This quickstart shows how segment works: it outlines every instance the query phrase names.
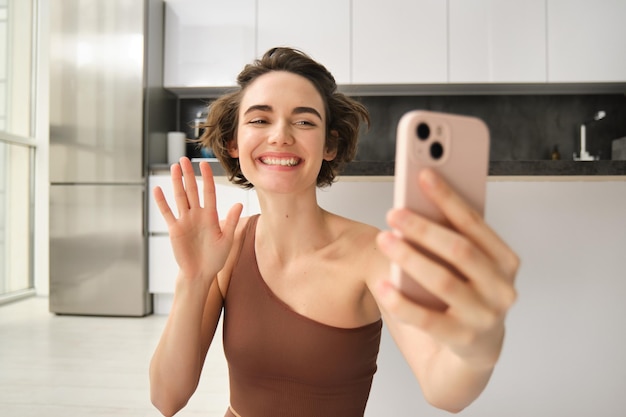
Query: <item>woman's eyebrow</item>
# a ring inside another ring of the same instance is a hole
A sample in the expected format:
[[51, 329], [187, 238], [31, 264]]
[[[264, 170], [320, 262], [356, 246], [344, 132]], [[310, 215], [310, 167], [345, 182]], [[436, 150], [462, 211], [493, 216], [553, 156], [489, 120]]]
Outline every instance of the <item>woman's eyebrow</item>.
[[[292, 112], [294, 115], [307, 113], [312, 114], [316, 116], [321, 120], [323, 120], [321, 114], [314, 108], [306, 106], [300, 106], [294, 108]], [[248, 108], [244, 113], [244, 115], [254, 111], [259, 111], [272, 112], [273, 110], [272, 106], [263, 104], [256, 104], [258, 105], [253, 105]]]
[[249, 113], [253, 111], [263, 111], [272, 112], [273, 110], [271, 106], [267, 105], [260, 104], [258, 105], [253, 105], [248, 108], [244, 113], [244, 115]]
[[296, 107], [292, 112], [292, 114], [296, 114], [309, 113], [315, 115], [322, 121], [322, 117], [320, 113], [315, 109], [311, 107], [301, 106], [303, 107]]

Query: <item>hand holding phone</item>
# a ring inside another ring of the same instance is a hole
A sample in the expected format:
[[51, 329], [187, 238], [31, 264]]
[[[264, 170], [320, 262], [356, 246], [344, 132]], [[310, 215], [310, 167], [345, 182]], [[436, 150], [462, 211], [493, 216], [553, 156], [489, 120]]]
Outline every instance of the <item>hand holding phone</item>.
[[[448, 225], [444, 215], [422, 192], [418, 182], [419, 173], [426, 168], [433, 169], [463, 198], [480, 213], [484, 213], [484, 206], [489, 157], [489, 132], [487, 126], [479, 118], [427, 111], [412, 111], [405, 114], [398, 123], [396, 149], [394, 191], [394, 207], [408, 209], [442, 225]], [[408, 297], [414, 301], [429, 308], [442, 311], [448, 306], [420, 285], [397, 265], [392, 263], [392, 282]], [[442, 263], [444, 262], [421, 248], [416, 248]]]

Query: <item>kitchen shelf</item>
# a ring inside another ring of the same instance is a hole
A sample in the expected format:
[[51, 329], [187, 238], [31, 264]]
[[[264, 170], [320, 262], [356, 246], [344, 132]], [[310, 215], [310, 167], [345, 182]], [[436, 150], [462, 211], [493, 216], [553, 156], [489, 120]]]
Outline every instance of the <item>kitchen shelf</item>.
[[[489, 176], [496, 176], [609, 176], [626, 175], [626, 161], [601, 160], [597, 161], [565, 161], [537, 160], [535, 161], [490, 161], [489, 168]], [[348, 176], [365, 176], [369, 175], [384, 176], [394, 176], [394, 162], [357, 161], [349, 164], [341, 175]]]
[[[490, 161], [489, 176], [626, 176], [626, 161], [599, 160], [594, 161], [534, 160], [536, 161]], [[355, 161], [348, 164], [340, 175], [345, 176], [394, 176], [394, 161]], [[169, 164], [153, 164], [150, 168], [151, 173], [169, 173]], [[219, 162], [210, 162], [214, 175], [222, 177], [225, 173]], [[199, 176], [198, 163], [193, 162], [194, 168]]]
[[595, 161], [572, 161], [560, 160], [556, 161], [546, 160], [538, 160], [534, 161], [490, 161], [489, 175], [504, 176], [526, 176], [530, 175], [545, 176], [619, 176], [626, 175], [626, 161], [601, 160]]

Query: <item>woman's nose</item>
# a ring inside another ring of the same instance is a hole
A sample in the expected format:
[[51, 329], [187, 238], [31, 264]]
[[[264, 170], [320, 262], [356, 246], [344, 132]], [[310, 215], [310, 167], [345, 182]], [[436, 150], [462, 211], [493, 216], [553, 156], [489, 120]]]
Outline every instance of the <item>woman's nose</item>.
[[293, 140], [294, 141], [290, 127], [287, 123], [276, 123], [269, 136], [268, 140], [271, 144], [278, 145], [288, 145], [293, 144]]

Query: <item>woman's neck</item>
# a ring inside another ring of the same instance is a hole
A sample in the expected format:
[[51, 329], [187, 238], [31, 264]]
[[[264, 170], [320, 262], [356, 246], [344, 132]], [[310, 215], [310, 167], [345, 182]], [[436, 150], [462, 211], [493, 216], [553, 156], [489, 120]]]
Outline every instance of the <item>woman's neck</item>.
[[329, 223], [331, 214], [319, 207], [315, 192], [304, 195], [276, 194], [269, 195], [258, 192], [259, 201], [262, 214], [257, 227], [257, 235], [258, 243], [285, 261], [294, 257], [313, 252], [328, 245], [336, 238]]

